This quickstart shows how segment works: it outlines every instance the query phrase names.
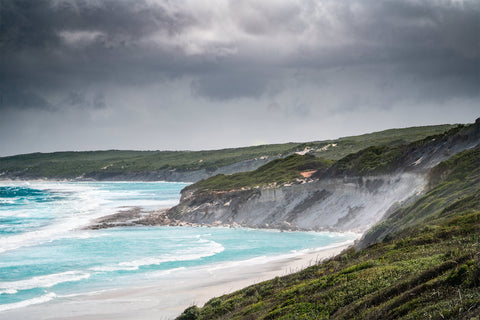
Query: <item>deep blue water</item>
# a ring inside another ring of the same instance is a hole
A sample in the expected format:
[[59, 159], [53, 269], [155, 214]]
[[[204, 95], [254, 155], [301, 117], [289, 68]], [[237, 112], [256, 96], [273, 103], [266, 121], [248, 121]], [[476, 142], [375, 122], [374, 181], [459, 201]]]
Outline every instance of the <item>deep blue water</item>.
[[351, 234], [300, 232], [281, 232], [268, 230], [182, 227], [136, 227], [95, 230], [81, 230], [93, 219], [135, 206], [141, 206], [147, 210], [168, 207], [178, 203], [180, 190], [188, 184], [183, 183], [147, 182], [0, 182], [0, 312], [63, 297], [146, 283], [163, 276], [168, 276], [169, 271], [243, 261], [261, 257], [265, 259], [302, 250], [327, 246], [354, 239], [357, 235]]

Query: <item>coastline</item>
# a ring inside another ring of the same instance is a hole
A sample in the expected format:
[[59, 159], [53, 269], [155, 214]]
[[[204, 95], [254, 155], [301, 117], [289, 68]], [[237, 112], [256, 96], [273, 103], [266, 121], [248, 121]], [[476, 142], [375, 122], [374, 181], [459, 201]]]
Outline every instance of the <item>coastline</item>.
[[39, 319], [58, 320], [62, 319], [75, 320], [125, 319], [173, 319], [180, 314], [186, 308], [194, 304], [200, 306], [212, 298], [235, 291], [266, 280], [296, 272], [324, 260], [335, 256], [352, 245], [353, 241], [333, 246], [325, 247], [270, 257], [261, 257], [248, 260], [187, 269], [183, 268], [158, 273], [152, 280], [153, 285], [130, 287], [70, 297], [58, 297], [53, 301], [4, 312], [0, 314], [0, 319]]

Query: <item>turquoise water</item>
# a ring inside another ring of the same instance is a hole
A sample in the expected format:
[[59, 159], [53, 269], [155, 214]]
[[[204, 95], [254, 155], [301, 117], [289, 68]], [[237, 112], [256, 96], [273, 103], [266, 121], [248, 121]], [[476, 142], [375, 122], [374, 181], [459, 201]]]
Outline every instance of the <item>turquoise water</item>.
[[164, 277], [177, 270], [187, 271], [196, 268], [255, 259], [266, 259], [295, 252], [342, 243], [356, 238], [355, 234], [300, 232], [284, 232], [248, 229], [178, 227], [134, 227], [97, 230], [82, 230], [92, 219], [117, 212], [129, 207], [140, 206], [147, 210], [169, 207], [178, 203], [180, 190], [188, 184], [182, 183], [148, 182], [0, 182], [0, 312], [56, 299], [145, 283]]

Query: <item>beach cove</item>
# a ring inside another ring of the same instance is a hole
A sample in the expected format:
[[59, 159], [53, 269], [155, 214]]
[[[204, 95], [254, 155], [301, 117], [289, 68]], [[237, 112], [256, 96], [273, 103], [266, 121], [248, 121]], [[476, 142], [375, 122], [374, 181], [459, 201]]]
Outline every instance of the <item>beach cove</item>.
[[121, 227], [98, 230], [85, 230], [93, 220], [131, 208], [141, 207], [147, 212], [168, 207], [178, 202], [180, 189], [187, 185], [178, 183], [104, 182], [2, 182], [2, 240], [0, 266], [0, 319], [169, 319], [174, 318], [190, 305], [201, 305], [213, 297], [237, 290], [258, 282], [294, 272], [337, 254], [353, 243], [360, 234], [317, 232], [282, 232], [275, 230], [193, 227]]

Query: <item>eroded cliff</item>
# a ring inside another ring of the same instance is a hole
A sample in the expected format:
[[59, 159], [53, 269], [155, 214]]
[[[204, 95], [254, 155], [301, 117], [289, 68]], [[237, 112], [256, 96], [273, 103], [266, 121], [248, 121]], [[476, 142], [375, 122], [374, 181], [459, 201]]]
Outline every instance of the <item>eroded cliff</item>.
[[320, 171], [309, 178], [296, 180], [289, 184], [252, 187], [229, 190], [220, 190], [196, 189], [194, 185], [183, 191], [180, 204], [166, 212], [169, 219], [190, 223], [210, 225], [224, 225], [263, 228], [274, 228], [298, 230], [319, 230], [363, 232], [387, 215], [402, 203], [413, 201], [428, 187], [429, 170], [437, 164], [464, 150], [475, 147], [480, 141], [480, 120], [468, 126], [460, 126], [445, 133], [427, 138], [407, 145], [396, 147], [372, 147], [350, 155], [340, 160], [325, 171]]

